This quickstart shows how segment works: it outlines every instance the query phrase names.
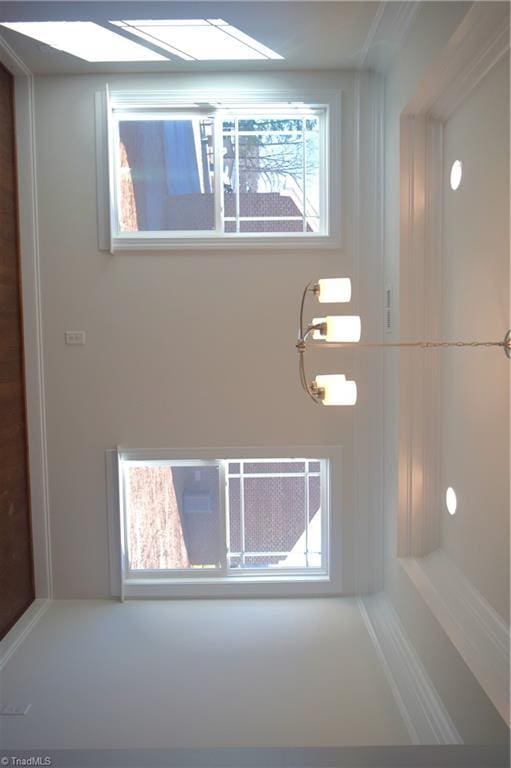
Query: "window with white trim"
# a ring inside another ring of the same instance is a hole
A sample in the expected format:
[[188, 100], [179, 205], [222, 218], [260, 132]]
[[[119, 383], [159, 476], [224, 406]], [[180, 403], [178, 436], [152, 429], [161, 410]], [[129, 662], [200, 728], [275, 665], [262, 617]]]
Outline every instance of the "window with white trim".
[[329, 578], [330, 542], [330, 459], [316, 456], [300, 458], [268, 457], [263, 458], [183, 459], [156, 457], [129, 452], [118, 457], [122, 580], [125, 585], [160, 583], [241, 583], [245, 582], [278, 583]]
[[225, 99], [221, 102], [179, 101], [176, 94], [143, 94], [114, 92], [108, 98], [109, 125], [111, 236], [113, 250], [161, 247], [193, 242], [204, 245], [218, 245], [230, 242], [302, 242], [329, 240], [332, 234], [329, 219], [334, 184], [330, 171], [331, 115], [339, 107], [332, 95], [323, 102], [278, 101], [269, 97], [245, 102]]

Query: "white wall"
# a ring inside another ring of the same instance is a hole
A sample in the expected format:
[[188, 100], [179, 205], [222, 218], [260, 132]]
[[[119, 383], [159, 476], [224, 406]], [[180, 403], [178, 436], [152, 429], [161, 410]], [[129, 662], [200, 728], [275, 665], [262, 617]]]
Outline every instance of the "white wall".
[[[94, 94], [108, 79], [96, 76], [40, 77], [36, 78], [36, 128], [45, 368], [46, 374], [50, 506], [55, 593], [57, 597], [105, 597], [108, 592], [104, 450], [115, 445], [146, 448], [239, 445], [343, 444], [344, 507], [349, 508], [353, 500], [352, 409], [318, 409], [299, 389], [295, 348], [298, 302], [302, 287], [314, 277], [353, 274], [352, 255], [354, 76], [327, 72], [268, 75], [174, 76], [163, 81], [109, 76], [110, 84], [197, 88], [212, 86], [226, 88], [340, 88], [344, 89], [342, 167], [344, 201], [341, 215], [344, 233], [342, 249], [327, 251], [127, 254], [113, 256], [97, 251]], [[316, 357], [317, 372], [353, 372], [349, 359], [321, 361]], [[86, 330], [86, 347], [65, 347], [64, 330]]]
[[[399, 410], [399, 361], [397, 353], [389, 353], [385, 359], [385, 425], [384, 429], [385, 451], [385, 587], [432, 681], [466, 743], [481, 743], [506, 742], [508, 738], [507, 728], [448, 639], [432, 616], [399, 564], [396, 557], [397, 533], [397, 486]], [[399, 119], [403, 111], [467, 12], [469, 3], [422, 3], [415, 17], [406, 43], [388, 74], [385, 85], [385, 280], [394, 286], [394, 297], [399, 297], [399, 233], [400, 211]], [[399, 338], [400, 332], [397, 302], [394, 311], [394, 338]]]
[[33, 706], [25, 717], [1, 718], [4, 749], [54, 748], [293, 747], [406, 744], [410, 741], [355, 602], [348, 599], [133, 602], [124, 605], [99, 601], [55, 601], [3, 670], [0, 688], [2, 703], [25, 702]]
[[[444, 190], [442, 296], [442, 339], [501, 340], [509, 325], [509, 60], [507, 56], [494, 68], [448, 120], [444, 128]], [[500, 350], [463, 351], [450, 350], [444, 357], [442, 375], [441, 454], [442, 490], [453, 485], [458, 497], [458, 512], [452, 518], [444, 509], [441, 519], [441, 546], [455, 563], [498, 612], [509, 620], [509, 362]], [[455, 159], [463, 160], [463, 182], [456, 192], [451, 191], [448, 180], [451, 166]]]

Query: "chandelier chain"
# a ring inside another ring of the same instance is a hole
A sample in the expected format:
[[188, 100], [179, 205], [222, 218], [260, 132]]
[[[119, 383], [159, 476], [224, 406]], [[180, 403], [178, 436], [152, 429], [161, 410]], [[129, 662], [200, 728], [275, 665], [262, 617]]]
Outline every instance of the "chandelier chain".
[[402, 347], [421, 348], [425, 349], [430, 348], [459, 347], [506, 347], [506, 341], [459, 341], [439, 342], [425, 341], [403, 342], [343, 342], [307, 341], [303, 338], [302, 342], [308, 349], [317, 348], [379, 348], [392, 347], [397, 348]]

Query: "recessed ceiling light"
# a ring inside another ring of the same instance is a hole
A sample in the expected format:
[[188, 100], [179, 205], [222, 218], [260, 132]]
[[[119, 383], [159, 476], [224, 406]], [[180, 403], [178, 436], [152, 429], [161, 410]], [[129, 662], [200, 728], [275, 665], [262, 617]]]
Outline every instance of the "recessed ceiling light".
[[450, 185], [452, 190], [455, 191], [459, 188], [462, 178], [462, 162], [459, 160], [455, 160], [451, 166], [450, 179]]
[[111, 21], [111, 23], [185, 60], [259, 60], [282, 59], [283, 57], [222, 19], [196, 19], [182, 20], [131, 20]]
[[144, 46], [93, 22], [83, 21], [73, 22], [60, 21], [56, 22], [2, 22], [1, 25], [39, 41], [59, 50], [90, 62], [153, 61], [167, 61], [166, 57], [155, 52]]
[[448, 487], [446, 493], [446, 503], [447, 509], [450, 515], [454, 515], [456, 511], [457, 507], [457, 499], [455, 491], [452, 487]]

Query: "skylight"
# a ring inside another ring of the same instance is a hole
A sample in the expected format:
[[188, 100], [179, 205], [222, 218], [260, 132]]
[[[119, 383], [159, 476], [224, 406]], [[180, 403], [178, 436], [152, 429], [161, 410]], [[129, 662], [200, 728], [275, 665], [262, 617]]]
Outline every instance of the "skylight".
[[109, 22], [184, 60], [261, 60], [282, 59], [283, 57], [222, 19], [193, 19], [191, 20], [126, 20]]
[[165, 61], [166, 57], [157, 53], [150, 49], [95, 23], [87, 21], [68, 21], [46, 22], [5, 22], [1, 25], [46, 44], [56, 49], [90, 62], [155, 61]]

